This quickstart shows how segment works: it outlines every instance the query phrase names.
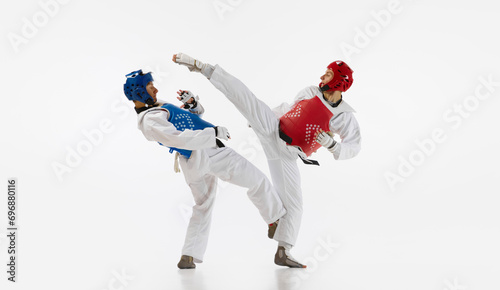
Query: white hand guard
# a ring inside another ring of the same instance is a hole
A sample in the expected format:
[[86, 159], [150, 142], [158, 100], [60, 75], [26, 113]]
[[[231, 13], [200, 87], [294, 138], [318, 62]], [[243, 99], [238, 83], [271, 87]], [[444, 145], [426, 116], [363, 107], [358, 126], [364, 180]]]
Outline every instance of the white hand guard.
[[230, 139], [230, 135], [227, 128], [221, 126], [217, 126], [215, 127], [214, 128], [216, 133], [216, 137], [219, 138], [226, 140], [226, 141]]
[[323, 131], [319, 133], [316, 138], [316, 142], [317, 142], [330, 151], [332, 151], [335, 145], [336, 145], [336, 141], [334, 140], [332, 136], [330, 136], [327, 132]]
[[[196, 97], [192, 92], [188, 91], [184, 91], [179, 97], [180, 97], [180, 101], [183, 102], [185, 110], [186, 109], [191, 109], [196, 107], [197, 106], [197, 102], [199, 99], [199, 98], [196, 94]], [[193, 101], [189, 103], [188, 103], [192, 98], [193, 100]]]
[[175, 62], [181, 65], [183, 65], [187, 67], [190, 71], [193, 71], [200, 72], [202, 68], [203, 64], [203, 63], [185, 54], [181, 53], [177, 53]]

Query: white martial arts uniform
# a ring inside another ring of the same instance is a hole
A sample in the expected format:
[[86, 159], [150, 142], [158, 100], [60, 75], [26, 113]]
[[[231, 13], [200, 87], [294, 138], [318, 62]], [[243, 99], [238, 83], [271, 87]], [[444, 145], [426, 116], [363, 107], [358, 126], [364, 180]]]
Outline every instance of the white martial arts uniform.
[[186, 181], [192, 192], [195, 202], [193, 213], [188, 226], [182, 255], [192, 256], [195, 262], [201, 263], [206, 249], [210, 230], [211, 218], [216, 192], [217, 178], [248, 189], [248, 197], [258, 209], [265, 222], [269, 224], [282, 217], [286, 211], [276, 191], [265, 175], [250, 162], [230, 148], [226, 147], [219, 148], [216, 144], [215, 130], [211, 128], [206, 128], [202, 130], [191, 130], [179, 131], [173, 124], [168, 121], [169, 114], [168, 110], [157, 107], [138, 113], [138, 127], [148, 140], [159, 142], [165, 146], [193, 150], [189, 159], [182, 155], [180, 157], [180, 164]]
[[[225, 95], [247, 119], [249, 124], [256, 133], [260, 140], [266, 155], [273, 183], [280, 196], [287, 211], [286, 215], [281, 218], [274, 237], [275, 240], [295, 245], [301, 222], [302, 212], [302, 196], [300, 180], [300, 174], [297, 164], [297, 158], [300, 152], [297, 148], [287, 145], [279, 136], [279, 117], [290, 110], [291, 106], [285, 103], [273, 111], [264, 103], [260, 100], [239, 80], [225, 71], [217, 64], [210, 78], [211, 83]], [[339, 135], [342, 141], [337, 143], [334, 148], [333, 157], [338, 160], [351, 158], [359, 153], [361, 140], [359, 126], [353, 114], [354, 110], [343, 100], [338, 106], [330, 109], [334, 114], [329, 123], [331, 132]], [[309, 87], [299, 92], [297, 96], [295, 102], [305, 99], [313, 98], [317, 95], [322, 98], [322, 92], [316, 87]]]

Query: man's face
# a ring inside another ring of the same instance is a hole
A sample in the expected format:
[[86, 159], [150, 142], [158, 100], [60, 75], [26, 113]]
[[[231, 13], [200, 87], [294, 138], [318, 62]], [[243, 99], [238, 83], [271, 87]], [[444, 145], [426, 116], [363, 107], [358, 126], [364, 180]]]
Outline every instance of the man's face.
[[320, 77], [322, 83], [322, 87], [323, 86], [328, 83], [333, 79], [334, 75], [334, 73], [331, 69], [327, 69], [325, 73], [325, 74]]
[[149, 82], [146, 87], [147, 92], [153, 99], [155, 103], [157, 100], [156, 93], [157, 95], [158, 90], [154, 87], [153, 82]]

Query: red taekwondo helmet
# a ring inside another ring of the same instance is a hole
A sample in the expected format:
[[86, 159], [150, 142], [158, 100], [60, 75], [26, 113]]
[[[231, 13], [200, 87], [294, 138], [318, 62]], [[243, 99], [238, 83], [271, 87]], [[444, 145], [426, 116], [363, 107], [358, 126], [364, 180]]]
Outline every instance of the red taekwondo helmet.
[[321, 91], [340, 91], [344, 92], [348, 90], [352, 84], [353, 80], [352, 75], [353, 71], [344, 61], [337, 60], [328, 65], [327, 69], [331, 69], [333, 71], [334, 75], [332, 80], [326, 84], [322, 86], [322, 83], [319, 84]]

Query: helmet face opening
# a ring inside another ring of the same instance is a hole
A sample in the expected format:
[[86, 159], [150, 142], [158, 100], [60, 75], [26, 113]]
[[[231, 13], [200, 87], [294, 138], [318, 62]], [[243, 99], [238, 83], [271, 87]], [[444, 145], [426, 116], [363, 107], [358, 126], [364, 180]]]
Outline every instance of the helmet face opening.
[[140, 102], [150, 105], [154, 104], [154, 100], [149, 94], [146, 89], [147, 83], [154, 81], [153, 76], [152, 78], [151, 72], [144, 74], [141, 69], [130, 73], [126, 75], [127, 79], [124, 85], [124, 93], [129, 100], [141, 101]]
[[331, 70], [334, 74], [333, 79], [322, 87], [322, 83], [319, 84], [321, 91], [339, 91], [344, 92], [348, 90], [352, 84], [353, 80], [352, 76], [353, 70], [344, 62], [339, 60], [331, 63], [327, 68]]

